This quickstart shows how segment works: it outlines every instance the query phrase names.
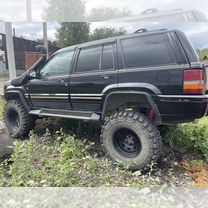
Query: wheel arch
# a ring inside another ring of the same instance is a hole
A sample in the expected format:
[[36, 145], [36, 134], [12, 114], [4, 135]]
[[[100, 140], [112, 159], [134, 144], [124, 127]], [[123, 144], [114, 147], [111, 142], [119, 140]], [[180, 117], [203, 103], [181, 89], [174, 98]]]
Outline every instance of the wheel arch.
[[20, 100], [28, 112], [30, 110], [30, 106], [29, 105], [25, 99], [25, 98], [22, 92], [20, 91], [13, 90], [11, 91], [6, 92], [5, 96], [4, 94], [4, 99], [7, 101], [13, 100], [15, 99]]
[[115, 91], [117, 92], [112, 92], [107, 95], [104, 101], [103, 107], [102, 118], [104, 118], [109, 115], [108, 114], [109, 112], [114, 111], [120, 107], [121, 106], [126, 104], [133, 103], [138, 104], [138, 106], [141, 106], [145, 108], [153, 109], [155, 114], [155, 121], [156, 123], [160, 123], [161, 121], [161, 119], [158, 107], [157, 106], [149, 93], [140, 91]]

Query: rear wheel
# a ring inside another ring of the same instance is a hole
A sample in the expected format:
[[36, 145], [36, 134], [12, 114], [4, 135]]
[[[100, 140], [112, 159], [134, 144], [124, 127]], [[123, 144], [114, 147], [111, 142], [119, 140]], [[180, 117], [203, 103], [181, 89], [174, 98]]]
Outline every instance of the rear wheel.
[[142, 114], [138, 113], [126, 112], [120, 112], [111, 117], [104, 125], [102, 129], [101, 139], [103, 147], [108, 156], [109, 156], [115, 161], [121, 161], [125, 164], [131, 169], [135, 170], [137, 169], [144, 170], [149, 168], [152, 162], [156, 162], [160, 156], [161, 152], [162, 143], [160, 134], [157, 128], [154, 124], [150, 122], [148, 118]]
[[18, 100], [11, 100], [7, 102], [4, 109], [4, 120], [8, 129], [12, 136], [17, 137], [23, 137], [28, 136], [28, 135], [30, 132], [35, 126], [35, 117], [29, 115], [23, 104]]

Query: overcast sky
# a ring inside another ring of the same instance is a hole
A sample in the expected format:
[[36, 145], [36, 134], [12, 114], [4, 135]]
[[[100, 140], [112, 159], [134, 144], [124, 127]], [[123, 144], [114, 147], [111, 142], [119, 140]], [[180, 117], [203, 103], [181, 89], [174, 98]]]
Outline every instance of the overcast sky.
[[[206, 14], [208, 13], [208, 0], [147, 0], [112, 0], [85, 0], [86, 4], [86, 11], [89, 13], [92, 8], [107, 7], [115, 8], [119, 9], [126, 8], [132, 11], [132, 14], [139, 14], [143, 11], [150, 8], [156, 8], [160, 10], [174, 9], [178, 8], [182, 8], [186, 10], [196, 9]], [[26, 0], [0, 0], [0, 19], [7, 21], [18, 22], [22, 21], [26, 21], [26, 6], [25, 4]], [[33, 17], [33, 21], [42, 21], [42, 17], [43, 11], [47, 6], [47, 0], [31, 0], [32, 2]], [[64, 1], [70, 1], [68, 0], [61, 0]], [[77, 14], [77, 18], [80, 16]]]
[[[142, 28], [146, 28], [149, 30], [166, 28], [169, 29], [178, 29], [184, 31], [193, 44], [195, 48], [200, 49], [204, 48], [208, 48], [208, 23], [204, 22], [205, 23], [168, 23], [133, 23], [127, 22], [129, 23], [91, 23], [91, 28], [92, 32], [95, 28], [104, 27], [112, 27], [117, 28], [122, 27], [127, 30], [128, 33], [132, 33], [138, 29]], [[16, 36], [22, 36], [28, 39], [34, 40], [38, 39], [42, 39], [42, 23], [13, 23], [13, 27], [14, 27], [16, 32]], [[49, 40], [55, 40], [55, 36], [56, 30], [59, 26], [59, 24], [57, 23], [48, 23], [48, 34]], [[4, 23], [0, 23], [0, 33], [4, 33]]]
[[196, 23], [147, 23], [140, 23], [142, 22], [133, 23], [128, 22], [126, 23], [93, 23], [91, 27], [93, 29], [97, 27], [104, 27], [102, 26], [111, 27], [117, 27], [115, 28], [123, 27], [129, 32], [127, 33], [132, 33], [139, 29], [144, 28], [148, 29], [149, 30], [164, 29], [162, 28], [171, 29], [178, 29], [184, 32], [186, 35], [191, 41], [195, 48], [200, 49], [204, 48], [208, 48], [208, 22]]

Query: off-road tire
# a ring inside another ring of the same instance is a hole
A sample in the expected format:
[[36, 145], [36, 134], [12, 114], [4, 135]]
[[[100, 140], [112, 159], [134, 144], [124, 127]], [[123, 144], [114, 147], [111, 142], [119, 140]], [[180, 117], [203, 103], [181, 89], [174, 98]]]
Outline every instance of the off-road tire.
[[[29, 135], [30, 131], [35, 127], [35, 117], [31, 115], [29, 115], [26, 109], [20, 100], [10, 100], [5, 104], [4, 111], [4, 120], [8, 130], [13, 137], [23, 138]], [[10, 118], [9, 114], [12, 112], [16, 112], [19, 118], [19, 123], [18, 127], [13, 125]]]
[[[101, 144], [106, 154], [114, 161], [120, 161], [127, 166], [130, 170], [148, 170], [152, 164], [154, 164], [160, 158], [162, 146], [162, 142], [159, 130], [146, 116], [140, 113], [130, 112], [121, 112], [115, 114], [106, 121], [102, 128], [101, 135]], [[124, 157], [126, 156], [121, 155], [115, 147], [114, 142], [113, 143], [115, 133], [120, 127], [120, 129], [124, 128], [129, 129], [135, 133], [138, 137], [140, 141], [141, 145], [141, 149], [138, 155], [132, 158]]]

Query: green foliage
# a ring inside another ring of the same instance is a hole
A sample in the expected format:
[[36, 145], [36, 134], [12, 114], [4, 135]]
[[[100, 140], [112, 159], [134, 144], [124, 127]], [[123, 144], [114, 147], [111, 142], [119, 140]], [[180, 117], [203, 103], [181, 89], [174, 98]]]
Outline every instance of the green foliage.
[[3, 111], [4, 107], [4, 103], [0, 98], [0, 119], [3, 119]]
[[106, 21], [106, 20], [119, 18], [129, 16], [131, 12], [129, 12], [131, 11], [124, 8], [121, 10], [114, 8], [108, 7], [104, 7], [102, 8], [96, 8], [92, 9], [92, 10], [88, 18], [88, 21], [92, 22], [95, 21]]
[[59, 29], [57, 29], [56, 37], [57, 39], [57, 45], [62, 48], [63, 47], [65, 47], [82, 43], [84, 42], [97, 40], [126, 34], [127, 33], [125, 29], [123, 28], [116, 29], [114, 28], [106, 28], [108, 27], [100, 28], [96, 28], [90, 35], [90, 27], [88, 23], [86, 23], [82, 22], [82, 23], [75, 22], [73, 23], [61, 23], [61, 25]]
[[[57, 44], [56, 41], [54, 41], [48, 40], [48, 46], [55, 46], [56, 48]], [[42, 44], [44, 44], [44, 40], [42, 39], [37, 39], [36, 41]]]
[[62, 22], [60, 28], [57, 29], [56, 37], [57, 39], [57, 45], [62, 48], [63, 47], [65, 47], [78, 44], [80, 43], [87, 42], [89, 39], [90, 28], [88, 23], [80, 22], [64, 22], [63, 24]]
[[82, 0], [47, 0], [48, 4], [48, 5], [45, 9], [43, 14], [43, 18], [45, 21], [52, 22], [75, 22], [80, 21], [78, 22], [84, 21], [91, 22], [104, 21], [109, 19], [113, 19], [123, 17], [129, 16], [131, 12], [131, 11], [125, 8], [121, 9], [113, 8], [109, 7], [95, 8], [91, 10], [89, 14], [86, 13], [86, 9], [85, 8], [86, 2]]
[[176, 126], [169, 127], [166, 132], [164, 136], [164, 141], [168, 143], [172, 146], [179, 146], [187, 150], [199, 151], [208, 162], [208, 119], [204, 118], [193, 123], [184, 124]]
[[128, 32], [123, 28], [116, 29], [114, 28], [109, 28], [103, 27], [105, 28], [96, 28], [92, 33], [90, 36], [90, 40], [97, 40], [106, 38], [111, 37], [122, 35], [124, 35]]
[[112, 162], [105, 158], [100, 159], [97, 154], [93, 154], [93, 148], [95, 148], [95, 144], [85, 140], [75, 139], [75, 137], [64, 133], [62, 130], [51, 135], [51, 133], [47, 130], [45, 134], [41, 138], [32, 132], [30, 140], [25, 142], [21, 141], [15, 141], [15, 151], [11, 159], [1, 164], [0, 169], [0, 186], [35, 187], [45, 186], [46, 187], [60, 187], [73, 186], [78, 187], [82, 186], [86, 187], [105, 186], [124, 186], [143, 187], [149, 185], [156, 185], [159, 183], [154, 181], [144, 182], [142, 178], [136, 177], [129, 171], [115, 166]]
[[200, 60], [203, 60], [204, 57], [208, 55], [208, 49], [203, 49], [200, 51], [201, 50], [197, 50], [198, 55], [199, 55]]
[[[0, 186], [37, 187], [64, 187], [69, 186], [82, 187], [95, 187], [99, 186], [108, 187], [146, 187], [162, 185], [163, 181], [156, 176], [152, 175], [153, 169], [145, 176], [141, 176], [140, 172], [133, 173], [121, 167], [106, 158], [100, 148], [99, 139], [99, 125], [68, 120], [51, 118], [49, 119], [42, 119], [38, 121], [35, 131], [31, 133], [29, 140], [24, 141], [16, 140], [14, 151], [12, 158], [0, 163]], [[182, 149], [199, 151], [208, 162], [208, 119], [205, 118], [193, 123], [169, 127], [165, 134], [164, 139], [171, 146], [180, 146]], [[0, 109], [2, 113], [3, 104], [0, 101]], [[75, 134], [78, 136], [73, 136]]]
[[47, 0], [48, 4], [48, 6], [45, 10], [43, 15], [43, 19], [46, 21], [51, 22], [58, 22], [56, 21], [62, 22], [66, 22], [70, 20], [70, 22], [76, 22], [78, 17], [81, 22], [84, 18], [85, 14], [85, 2], [82, 0]]

